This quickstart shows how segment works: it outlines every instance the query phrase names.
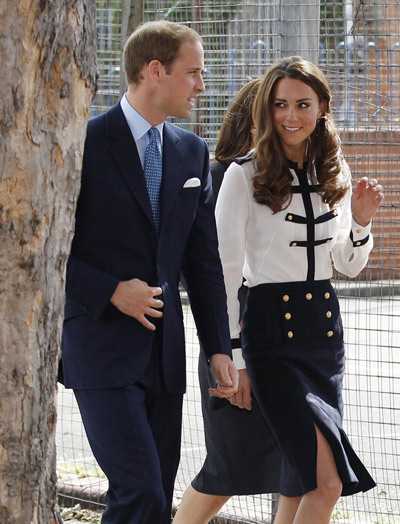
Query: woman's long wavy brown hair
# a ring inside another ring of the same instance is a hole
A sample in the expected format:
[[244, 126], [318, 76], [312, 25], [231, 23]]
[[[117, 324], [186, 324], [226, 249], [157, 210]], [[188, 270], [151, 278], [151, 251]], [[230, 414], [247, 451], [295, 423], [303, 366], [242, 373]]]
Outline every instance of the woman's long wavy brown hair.
[[330, 90], [326, 79], [322, 72], [311, 62], [300, 57], [293, 56], [279, 60], [267, 72], [262, 81], [253, 105], [253, 121], [255, 128], [255, 151], [253, 159], [256, 172], [253, 178], [253, 196], [256, 202], [270, 207], [273, 212], [277, 212], [288, 206], [291, 200], [291, 186], [293, 179], [281, 142], [275, 129], [272, 116], [275, 88], [278, 81], [283, 78], [289, 78], [302, 81], [313, 89], [324, 106], [324, 113], [318, 120], [315, 129], [308, 139], [307, 156], [307, 167], [314, 183], [319, 185], [318, 191], [324, 201], [332, 207], [343, 198], [348, 188], [348, 178], [341, 176], [341, 172], [347, 168], [342, 157], [339, 135], [332, 116]]
[[261, 83], [261, 79], [255, 79], [246, 83], [239, 91], [230, 105], [227, 110], [220, 130], [215, 152], [215, 160], [222, 163], [229, 164], [239, 157], [246, 155], [252, 147], [252, 138], [251, 130], [253, 126], [252, 117], [252, 106], [257, 93], [258, 88]]

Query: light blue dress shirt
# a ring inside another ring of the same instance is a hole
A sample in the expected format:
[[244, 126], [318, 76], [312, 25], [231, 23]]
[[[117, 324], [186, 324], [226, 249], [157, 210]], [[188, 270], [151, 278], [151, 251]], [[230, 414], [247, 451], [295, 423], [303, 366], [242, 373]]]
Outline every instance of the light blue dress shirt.
[[[144, 165], [144, 152], [149, 141], [148, 130], [152, 127], [150, 123], [135, 110], [128, 101], [125, 92], [120, 102], [121, 108], [126, 119], [137, 147], [142, 166]], [[158, 146], [162, 157], [162, 152], [163, 130], [164, 122], [155, 126], [159, 130]]]

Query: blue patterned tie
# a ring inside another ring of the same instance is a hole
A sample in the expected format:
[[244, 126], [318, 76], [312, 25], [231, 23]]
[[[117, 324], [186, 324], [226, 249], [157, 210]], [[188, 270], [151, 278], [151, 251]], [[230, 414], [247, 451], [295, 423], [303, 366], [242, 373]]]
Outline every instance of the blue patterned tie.
[[154, 222], [157, 234], [158, 236], [160, 220], [160, 209], [159, 200], [160, 188], [162, 177], [162, 158], [157, 144], [157, 140], [159, 133], [158, 129], [155, 127], [151, 127], [148, 132], [150, 140], [145, 150], [144, 159], [144, 172], [152, 210]]

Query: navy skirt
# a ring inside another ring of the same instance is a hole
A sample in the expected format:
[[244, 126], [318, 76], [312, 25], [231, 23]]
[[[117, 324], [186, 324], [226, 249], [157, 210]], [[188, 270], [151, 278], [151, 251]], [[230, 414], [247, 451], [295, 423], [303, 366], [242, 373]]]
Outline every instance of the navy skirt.
[[279, 445], [282, 455], [280, 482], [280, 493], [287, 496], [299, 496], [317, 488], [316, 469], [317, 444], [314, 424], [318, 427], [330, 445], [343, 486], [342, 495], [349, 495], [373, 488], [376, 484], [354, 451], [342, 427], [343, 404], [342, 399], [342, 383], [344, 364], [343, 330], [337, 297], [328, 279], [323, 281], [264, 284], [249, 289], [243, 320], [243, 353], [252, 382], [252, 389], [264, 416]]

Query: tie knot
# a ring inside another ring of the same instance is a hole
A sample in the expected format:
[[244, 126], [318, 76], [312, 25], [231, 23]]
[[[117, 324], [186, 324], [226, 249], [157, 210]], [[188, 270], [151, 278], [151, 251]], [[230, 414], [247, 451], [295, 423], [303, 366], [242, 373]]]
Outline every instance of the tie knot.
[[153, 126], [153, 127], [150, 128], [148, 132], [150, 139], [150, 141], [156, 140], [157, 141], [158, 136], [159, 132], [157, 128]]

